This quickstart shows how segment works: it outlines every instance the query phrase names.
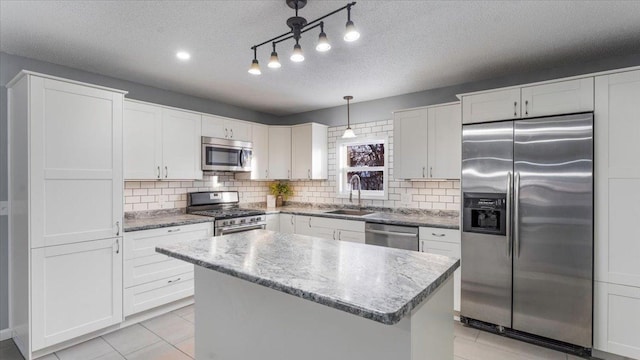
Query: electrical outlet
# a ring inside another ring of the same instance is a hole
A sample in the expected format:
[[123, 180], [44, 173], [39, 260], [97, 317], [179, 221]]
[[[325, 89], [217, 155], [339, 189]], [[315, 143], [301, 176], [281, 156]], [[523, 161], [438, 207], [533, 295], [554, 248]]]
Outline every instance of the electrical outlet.
[[0, 216], [3, 216], [8, 215], [8, 201], [0, 201]]

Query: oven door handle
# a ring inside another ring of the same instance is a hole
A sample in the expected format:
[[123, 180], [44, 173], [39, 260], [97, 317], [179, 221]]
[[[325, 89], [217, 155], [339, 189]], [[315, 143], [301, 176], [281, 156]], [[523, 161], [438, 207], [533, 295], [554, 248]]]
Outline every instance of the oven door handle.
[[224, 235], [236, 233], [253, 230], [260, 229], [264, 229], [266, 225], [262, 224], [264, 225], [257, 225], [227, 229], [220, 229], [218, 236], [219, 235]]

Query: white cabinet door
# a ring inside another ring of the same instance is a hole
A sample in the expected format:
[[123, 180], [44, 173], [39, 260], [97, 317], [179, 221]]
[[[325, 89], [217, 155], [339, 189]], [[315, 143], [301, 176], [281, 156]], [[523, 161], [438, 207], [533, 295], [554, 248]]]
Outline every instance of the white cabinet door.
[[319, 124], [311, 123], [310, 124], [298, 125], [292, 127], [292, 179], [327, 179], [328, 174], [327, 167], [327, 127]]
[[252, 159], [252, 163], [251, 180], [264, 180], [269, 179], [269, 127], [262, 125], [252, 125], [252, 140], [253, 144]]
[[471, 123], [475, 123], [498, 120], [507, 120], [520, 118], [521, 109], [520, 102], [521, 93], [518, 87], [513, 89], [501, 90], [485, 93], [462, 96], [462, 104], [463, 112], [462, 119], [464, 124]]
[[31, 287], [32, 315], [32, 350], [34, 351], [122, 322], [122, 248], [121, 237], [102, 240], [90, 241], [73, 244], [33, 249], [31, 253], [32, 261]]
[[640, 359], [640, 288], [604, 283], [596, 281], [594, 289], [594, 348], [607, 352], [636, 359]]
[[164, 108], [162, 114], [163, 132], [162, 136], [163, 152], [163, 179], [202, 179], [201, 162], [201, 115], [194, 113]]
[[291, 153], [292, 149], [291, 144], [291, 127], [275, 126], [271, 126], [269, 129], [269, 179], [291, 179]]
[[595, 84], [594, 148], [595, 184], [595, 280], [640, 287], [640, 265], [637, 254], [640, 254], [640, 228], [636, 225], [640, 216], [640, 166], [637, 158], [640, 152], [640, 78], [640, 70], [596, 77]]
[[279, 231], [283, 233], [294, 234], [296, 231], [296, 215], [290, 214], [280, 214], [279, 219]]
[[[461, 253], [460, 245], [446, 242], [425, 240], [421, 240], [421, 251], [423, 252], [436, 254], [450, 257], [460, 259]], [[453, 307], [455, 311], [460, 311], [460, 300], [461, 278], [461, 270], [459, 267], [454, 273], [454, 302]]]
[[225, 127], [226, 118], [210, 115], [202, 115], [201, 136], [219, 138], [228, 138], [229, 134], [228, 128]]
[[269, 214], [265, 216], [267, 219], [266, 230], [269, 230], [279, 232], [280, 230], [280, 214]]
[[523, 87], [521, 91], [522, 99], [522, 117], [525, 118], [578, 112], [593, 111], [594, 107], [594, 79], [590, 76], [589, 78], [579, 79], [526, 87]]
[[461, 108], [459, 104], [455, 104], [428, 108], [428, 166], [428, 178], [447, 179], [459, 179], [461, 174], [461, 141], [462, 133]]
[[426, 108], [412, 110], [402, 111], [394, 113], [394, 154], [394, 160], [393, 177], [396, 179], [415, 179], [426, 178], [428, 175], [428, 147], [427, 143], [428, 129], [428, 112]]
[[251, 141], [252, 137], [252, 128], [251, 124], [241, 121], [227, 120], [226, 126], [229, 130], [229, 139], [241, 141]]
[[122, 222], [123, 182], [122, 147], [123, 94], [76, 84], [30, 76], [30, 115], [31, 119], [30, 134], [30, 174], [31, 244], [32, 248], [114, 237], [119, 235]]
[[124, 101], [123, 126], [124, 170], [124, 178], [128, 180], [158, 180], [161, 178], [162, 156], [162, 107], [130, 101]]

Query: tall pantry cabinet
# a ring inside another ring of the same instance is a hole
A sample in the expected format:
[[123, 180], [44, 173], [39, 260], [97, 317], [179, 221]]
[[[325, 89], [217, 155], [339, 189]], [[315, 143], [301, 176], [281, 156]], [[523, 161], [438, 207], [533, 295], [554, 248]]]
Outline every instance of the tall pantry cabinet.
[[9, 178], [10, 317], [14, 340], [27, 359], [39, 356], [39, 351], [81, 335], [122, 322], [122, 198], [123, 190], [122, 129], [123, 97], [125, 92], [24, 71], [8, 84]]

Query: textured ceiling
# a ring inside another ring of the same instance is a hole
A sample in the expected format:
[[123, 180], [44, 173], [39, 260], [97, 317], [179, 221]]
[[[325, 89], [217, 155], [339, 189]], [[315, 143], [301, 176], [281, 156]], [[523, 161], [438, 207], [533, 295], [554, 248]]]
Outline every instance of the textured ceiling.
[[[307, 59], [302, 63], [292, 63], [287, 59], [294, 44], [290, 41], [281, 44], [278, 49], [283, 67], [275, 71], [266, 67], [271, 46], [260, 47], [258, 54], [263, 74], [257, 77], [246, 73], [252, 58], [251, 46], [288, 30], [284, 22], [293, 13], [282, 0], [266, 1], [15, 1], [1, 0], [0, 5], [0, 51], [50, 62], [279, 115], [291, 114], [344, 104], [341, 96], [351, 94], [357, 102], [572, 63], [640, 52], [640, 1], [381, 1], [359, 0], [352, 12], [352, 18], [362, 35], [355, 44], [342, 41], [346, 12], [326, 19], [325, 30], [333, 47], [327, 54], [314, 51], [318, 31], [313, 30], [303, 35], [301, 42]], [[310, 20], [344, 5], [348, 2], [311, 0], [299, 14]], [[192, 58], [188, 63], [180, 63], [174, 55], [180, 48], [191, 52]]]

